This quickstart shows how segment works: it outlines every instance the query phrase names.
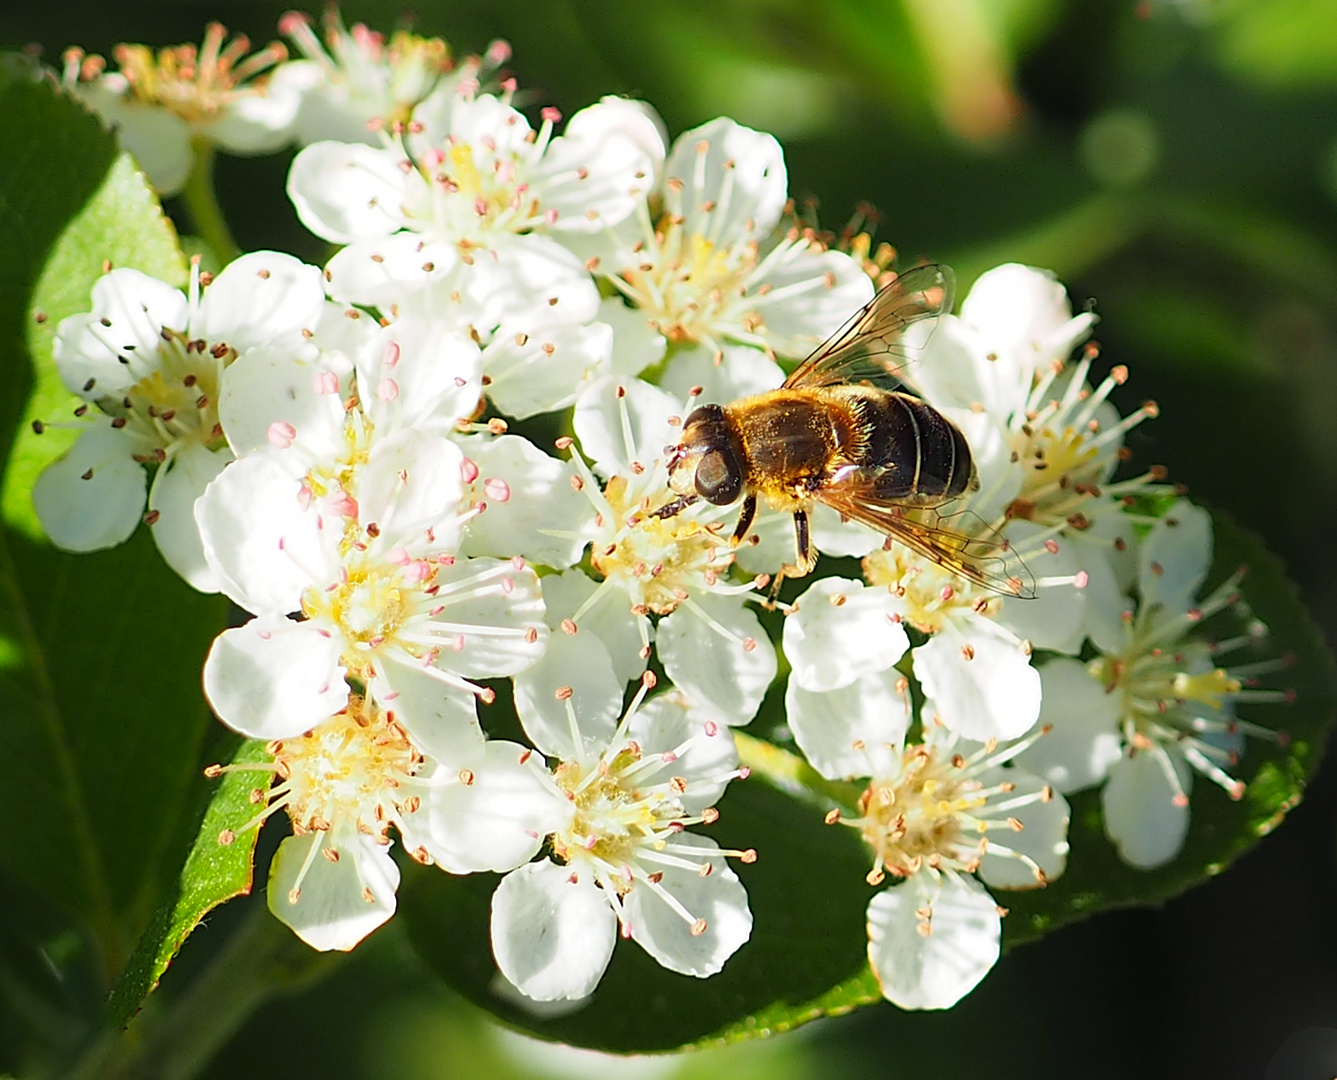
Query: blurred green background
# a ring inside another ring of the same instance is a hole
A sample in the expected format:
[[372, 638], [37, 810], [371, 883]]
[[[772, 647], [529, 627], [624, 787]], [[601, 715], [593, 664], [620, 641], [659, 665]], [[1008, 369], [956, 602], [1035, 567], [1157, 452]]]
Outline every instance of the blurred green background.
[[[1129, 366], [1121, 407], [1156, 398], [1163, 416], [1132, 434], [1136, 463], [1161, 462], [1196, 495], [1257, 530], [1284, 559], [1331, 642], [1337, 632], [1337, 83], [1337, 0], [543, 0], [421, 1], [413, 25], [468, 53], [501, 36], [514, 45], [513, 70], [534, 105], [556, 104], [568, 115], [608, 92], [652, 101], [674, 134], [723, 113], [781, 137], [795, 197], [820, 196], [821, 223], [838, 230], [863, 199], [882, 211], [878, 235], [913, 260], [925, 256], [954, 264], [964, 284], [993, 263], [1015, 259], [1057, 270], [1078, 304], [1095, 303], [1103, 363]], [[621, 1062], [550, 1050], [502, 1032], [439, 986], [390, 926], [334, 973], [255, 1014], [202, 1075], [218, 1080], [261, 1072], [298, 1078], [699, 1076], [814, 1077], [843, 1073], [936, 1080], [1026, 1077], [1261, 1077], [1289, 1080], [1335, 1075], [1337, 1059], [1304, 1072], [1304, 1048], [1337, 1043], [1337, 782], [1330, 767], [1279, 832], [1217, 879], [1159, 910], [1105, 915], [1012, 953], [964, 1003], [947, 1014], [901, 1017], [887, 1005], [809, 1027], [799, 1034], [685, 1058]], [[213, 17], [260, 44], [275, 35], [279, 3], [60, 3], [5, 6], [0, 45], [39, 44], [54, 64], [69, 43], [102, 53], [123, 39], [159, 45], [197, 39]], [[319, 261], [323, 247], [303, 232], [282, 193], [289, 156], [219, 162], [220, 196], [242, 247], [277, 247]], [[178, 968], [187, 971], [240, 916], [225, 908], [187, 947]], [[404, 14], [398, 4], [348, 2], [344, 16], [388, 31]], [[6, 1069], [5, 1037], [18, 1014], [0, 1020], [0, 1074]], [[12, 917], [50, 917], [21, 899]], [[76, 1014], [79, 989], [64, 987]]]

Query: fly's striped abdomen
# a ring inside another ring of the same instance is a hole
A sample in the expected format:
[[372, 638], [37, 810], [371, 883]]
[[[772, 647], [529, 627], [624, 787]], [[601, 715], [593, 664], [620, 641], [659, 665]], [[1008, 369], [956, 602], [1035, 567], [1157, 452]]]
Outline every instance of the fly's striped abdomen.
[[864, 391], [860, 401], [865, 440], [861, 466], [876, 471], [876, 492], [882, 498], [934, 505], [963, 494], [969, 488], [973, 472], [971, 455], [964, 438], [957, 428], [932, 407], [908, 395], [892, 392]]

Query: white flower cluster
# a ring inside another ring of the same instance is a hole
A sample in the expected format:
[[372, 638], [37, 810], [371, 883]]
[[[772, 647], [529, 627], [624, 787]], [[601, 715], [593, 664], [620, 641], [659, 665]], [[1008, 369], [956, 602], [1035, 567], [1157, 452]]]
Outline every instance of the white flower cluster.
[[[249, 61], [213, 27], [202, 50], [121, 50], [119, 73], [71, 52], [65, 80], [111, 116], [165, 194], [189, 172], [191, 138], [249, 150], [300, 141], [286, 190], [307, 228], [341, 247], [322, 270], [277, 252], [250, 252], [211, 278], [194, 267], [187, 293], [130, 269], [111, 270], [94, 285], [90, 310], [59, 325], [54, 352], [82, 433], [33, 489], [34, 506], [55, 544], [78, 552], [118, 545], [145, 519], [167, 562], [197, 590], [222, 592], [252, 617], [218, 636], [203, 670], [208, 702], [230, 728], [268, 743], [269, 762], [212, 768], [261, 771], [256, 825], [281, 809], [293, 824], [271, 867], [269, 907], [316, 949], [349, 949], [393, 914], [398, 876], [391, 826], [410, 857], [453, 873], [505, 872], [492, 904], [493, 951], [502, 974], [532, 999], [582, 998], [597, 986], [619, 935], [632, 938], [669, 971], [709, 977], [750, 937], [748, 895], [725, 859], [754, 860], [699, 833], [740, 767], [731, 727], [750, 723], [779, 670], [776, 649], [757, 614], [757, 585], [785, 561], [788, 515], [763, 513], [741, 547], [731, 537], [737, 511], [700, 500], [669, 515], [668, 460], [695, 399], [722, 402], [767, 390], [874, 295], [862, 262], [788, 221], [785, 161], [775, 138], [721, 118], [669, 141], [649, 105], [610, 97], [562, 121], [546, 108], [536, 128], [514, 104], [504, 44], [455, 64], [442, 41], [346, 28], [331, 14], [323, 44], [301, 15], [282, 23], [305, 59], [284, 63], [278, 48]], [[1149, 404], [1122, 419], [1109, 399], [1124, 371], [1090, 385], [1094, 348], [1071, 360], [1094, 316], [1072, 315], [1062, 286], [1042, 271], [1007, 265], [985, 275], [917, 350], [906, 380], [967, 437], [981, 484], [940, 520], [997, 548], [1035, 577], [1034, 598], [1005, 597], [820, 506], [812, 524], [821, 551], [864, 556], [864, 581], [822, 576], [789, 609], [783, 631], [788, 725], [803, 753], [824, 776], [868, 782], [858, 805], [828, 816], [858, 829], [874, 855], [870, 884], [896, 879], [868, 905], [869, 958], [889, 999], [906, 1008], [948, 1007], [974, 986], [998, 957], [1001, 910], [987, 890], [1042, 886], [1066, 865], [1067, 792], [1103, 781], [1106, 829], [1133, 866], [1159, 865], [1183, 844], [1192, 769], [1238, 791], [1226, 770], [1256, 728], [1233, 715], [1264, 668], [1218, 669], [1215, 658], [1263, 633], [1210, 644], [1198, 623], [1238, 601], [1234, 580], [1196, 600], [1212, 559], [1209, 517], [1183, 500], [1154, 515], [1142, 503], [1172, 497], [1156, 471], [1116, 481], [1124, 433], [1156, 410]], [[477, 713], [507, 678], [529, 746], [488, 737]], [[552, 456], [508, 426], [569, 408], [571, 432]]]

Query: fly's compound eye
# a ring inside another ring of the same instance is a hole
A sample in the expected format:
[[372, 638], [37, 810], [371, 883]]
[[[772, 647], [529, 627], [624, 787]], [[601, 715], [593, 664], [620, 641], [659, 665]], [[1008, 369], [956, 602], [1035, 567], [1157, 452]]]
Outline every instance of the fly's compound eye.
[[708, 502], [718, 505], [727, 505], [735, 501], [742, 492], [743, 482], [742, 472], [734, 456], [716, 448], [705, 453], [700, 458], [696, 467], [694, 484], [697, 494]]

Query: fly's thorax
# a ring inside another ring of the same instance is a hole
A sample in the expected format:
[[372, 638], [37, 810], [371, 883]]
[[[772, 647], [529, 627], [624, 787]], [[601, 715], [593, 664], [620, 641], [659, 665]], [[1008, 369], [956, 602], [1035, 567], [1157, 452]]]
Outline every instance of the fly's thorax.
[[738, 400], [724, 408], [736, 433], [747, 486], [765, 495], [774, 503], [811, 489], [832, 469], [839, 442], [838, 429], [841, 419], [833, 413], [833, 404], [821, 391], [782, 389]]

